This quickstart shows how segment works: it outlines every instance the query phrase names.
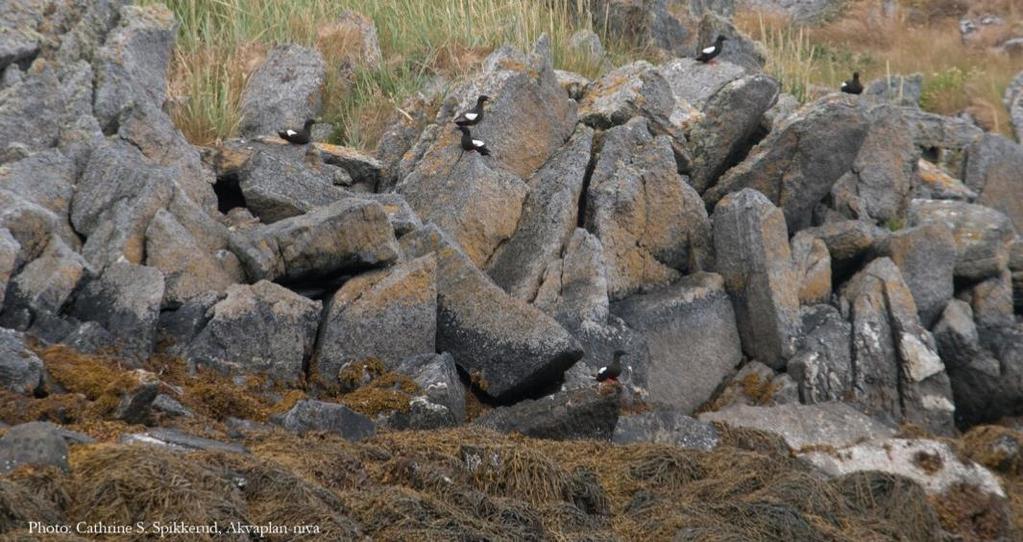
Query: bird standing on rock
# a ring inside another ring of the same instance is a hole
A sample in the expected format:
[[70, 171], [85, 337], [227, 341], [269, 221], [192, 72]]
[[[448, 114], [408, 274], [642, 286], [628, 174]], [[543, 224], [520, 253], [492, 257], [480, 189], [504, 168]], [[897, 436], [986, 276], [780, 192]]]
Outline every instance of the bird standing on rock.
[[469, 128], [462, 126], [457, 126], [457, 129], [462, 132], [461, 139], [461, 148], [465, 151], [474, 151], [483, 156], [489, 156], [490, 154], [489, 150], [487, 149], [484, 141], [473, 138]]
[[453, 122], [459, 126], [472, 126], [477, 124], [482, 121], [484, 115], [484, 111], [483, 107], [484, 103], [490, 99], [488, 95], [479, 96], [475, 107], [458, 115]]
[[618, 350], [613, 353], [613, 359], [610, 365], [600, 368], [597, 373], [596, 380], [599, 382], [611, 381], [616, 382], [622, 371], [621, 360], [620, 362], [621, 357], [627, 354], [626, 351]]
[[700, 53], [695, 59], [700, 62], [713, 64], [713, 60], [723, 51], [723, 43], [728, 39], [722, 35], [718, 35], [714, 44], [702, 49]]
[[859, 72], [853, 72], [853, 78], [842, 83], [841, 87], [841, 91], [845, 93], [857, 95], [861, 94], [863, 92], [864, 88], [861, 83], [859, 77]]
[[315, 119], [307, 119], [301, 131], [297, 131], [290, 129], [283, 130], [278, 132], [279, 137], [293, 144], [303, 145], [309, 143], [311, 139], [311, 130], [312, 126], [315, 122]]

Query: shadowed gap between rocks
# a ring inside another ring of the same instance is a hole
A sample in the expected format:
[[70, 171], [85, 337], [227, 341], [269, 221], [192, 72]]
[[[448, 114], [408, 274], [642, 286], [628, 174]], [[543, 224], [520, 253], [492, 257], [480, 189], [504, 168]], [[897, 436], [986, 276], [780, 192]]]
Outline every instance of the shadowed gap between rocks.
[[598, 130], [594, 132], [589, 161], [585, 170], [582, 188], [578, 203], [578, 213], [576, 226], [580, 228], [585, 228], [588, 194], [591, 179], [604, 142], [604, 131]]
[[245, 197], [240, 187], [240, 179], [237, 173], [231, 173], [217, 178], [213, 187], [217, 200], [218, 211], [225, 214], [235, 208], [247, 208]]

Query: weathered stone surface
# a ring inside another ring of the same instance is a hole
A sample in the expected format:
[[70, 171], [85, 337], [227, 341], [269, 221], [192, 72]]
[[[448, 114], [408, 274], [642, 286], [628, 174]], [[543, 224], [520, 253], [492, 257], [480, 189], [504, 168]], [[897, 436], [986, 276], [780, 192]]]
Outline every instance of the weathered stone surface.
[[977, 198], [977, 194], [958, 179], [950, 175], [941, 168], [931, 162], [921, 158], [918, 162], [918, 175], [920, 182], [916, 189], [914, 198], [926, 199], [953, 200], [972, 202]]
[[711, 396], [723, 380], [742, 361], [733, 309], [721, 277], [710, 273], [698, 273], [683, 278], [670, 286], [644, 294], [635, 295], [613, 304], [612, 311], [643, 337], [648, 345], [650, 355], [647, 365], [647, 385], [649, 402], [672, 405], [684, 412], [691, 413]]
[[[0, 129], [5, 135], [5, 141], [0, 144], [0, 164], [23, 157], [23, 152], [32, 152], [45, 149], [56, 144], [59, 133], [58, 115], [63, 111], [59, 88], [60, 84], [53, 67], [44, 60], [38, 59], [18, 82], [0, 88]], [[25, 121], [32, 118], [32, 122]]]
[[1023, 146], [998, 134], [987, 134], [973, 142], [967, 150], [967, 156], [963, 179], [967, 186], [979, 194], [976, 203], [998, 210], [1008, 216], [1018, 230], [1023, 230], [1023, 200], [1020, 196], [1023, 190]]
[[1003, 101], [1009, 113], [1011, 123], [1014, 128], [1017, 141], [1023, 142], [1023, 90], [1023, 71], [1020, 71], [1006, 89]]
[[232, 276], [212, 252], [193, 236], [177, 219], [171, 212], [162, 209], [157, 212], [146, 230], [145, 241], [146, 264], [160, 270], [165, 276], [165, 292], [163, 304], [168, 307], [176, 307], [195, 299], [211, 294], [222, 294], [232, 283], [239, 282], [242, 277]]
[[145, 103], [161, 110], [166, 99], [166, 75], [170, 62], [177, 29], [177, 22], [172, 12], [163, 5], [152, 4], [143, 7], [125, 6], [120, 9], [119, 25], [108, 35], [104, 44], [97, 52], [93, 63], [96, 74], [94, 105], [95, 114], [104, 130], [108, 132], [115, 128], [122, 112]]
[[845, 285], [841, 294], [851, 306], [853, 329], [853, 356], [856, 378], [854, 385], [856, 399], [873, 412], [889, 416], [894, 421], [906, 420], [939, 433], [949, 433], [952, 429], [952, 415], [955, 409], [948, 377], [932, 336], [919, 322], [916, 305], [896, 265], [888, 258], [880, 258], [873, 261]]
[[934, 329], [943, 359], [948, 359], [949, 370], [957, 405], [956, 420], [963, 426], [995, 421], [1004, 417], [1023, 415], [1023, 330], [1018, 326], [976, 329], [972, 312], [967, 304], [953, 299], [948, 306], [941, 321]]
[[582, 122], [596, 128], [604, 129], [623, 124], [637, 116], [644, 116], [656, 122], [666, 123], [675, 106], [675, 99], [670, 86], [659, 70], [648, 62], [640, 60], [620, 67], [611, 71], [590, 85], [580, 103], [579, 115]]
[[885, 101], [902, 106], [919, 106], [922, 94], [923, 76], [920, 72], [909, 75], [893, 75], [883, 78], [874, 80], [867, 84], [862, 95]]
[[271, 49], [262, 65], [251, 74], [242, 93], [240, 106], [242, 115], [239, 133], [246, 137], [274, 134], [279, 130], [300, 127], [306, 119], [314, 118], [320, 113], [322, 106], [322, 86], [325, 81], [325, 63], [319, 51], [293, 44], [283, 44]]
[[829, 302], [831, 296], [832, 282], [832, 263], [830, 253], [825, 242], [804, 230], [796, 234], [791, 241], [791, 253], [799, 286], [798, 297], [801, 305], [810, 305]]
[[668, 444], [688, 449], [709, 451], [716, 447], [719, 441], [718, 431], [711, 424], [699, 421], [676, 409], [657, 409], [649, 412], [619, 417], [612, 439], [615, 444], [645, 443]]
[[804, 334], [799, 350], [788, 362], [786, 369], [798, 386], [800, 401], [809, 404], [846, 400], [853, 391], [854, 373], [851, 339], [852, 327], [837, 310], [829, 305], [816, 305], [802, 309], [801, 317]]
[[152, 352], [155, 344], [156, 328], [164, 291], [164, 277], [161, 271], [155, 268], [119, 261], [105, 268], [99, 276], [84, 282], [69, 310], [70, 314], [83, 321], [93, 321], [100, 324], [117, 339], [122, 355], [139, 360], [145, 360]]
[[750, 188], [758, 190], [784, 210], [786, 220], [791, 231], [799, 231], [811, 224], [813, 208], [829, 193], [836, 181], [852, 167], [868, 132], [868, 123], [861, 112], [848, 98], [831, 96], [824, 98], [802, 108], [788, 118], [753, 149], [744, 161], [727, 172], [716, 185], [703, 194], [704, 200], [711, 205], [715, 204], [728, 193]]
[[0, 388], [19, 394], [31, 395], [43, 384], [43, 363], [33, 352], [26, 347], [23, 334], [13, 330], [0, 328]]
[[210, 293], [192, 299], [184, 303], [179, 307], [161, 311], [157, 329], [157, 344], [163, 352], [173, 355], [180, 355], [197, 335], [202, 331], [212, 315], [210, 311], [215, 304], [221, 299], [222, 295]]
[[335, 293], [328, 306], [318, 340], [318, 349], [312, 369], [321, 384], [329, 387], [336, 383], [339, 371], [348, 363], [362, 361], [371, 357], [379, 359], [387, 368], [394, 368], [403, 360], [411, 356], [434, 352], [437, 332], [437, 312], [436, 259], [428, 255], [408, 262], [399, 264], [386, 270], [355, 276]]
[[623, 401], [635, 396], [641, 399], [650, 395], [646, 389], [648, 385], [651, 351], [643, 332], [632, 329], [624, 320], [612, 314], [602, 321], [584, 321], [577, 325], [571, 322], [565, 323], [566, 327], [583, 346], [584, 356], [565, 372], [563, 389], [592, 388], [600, 368], [608, 365], [613, 358], [614, 352], [620, 350], [629, 354], [622, 358], [623, 371], [618, 380], [626, 393]]
[[700, 193], [709, 186], [729, 167], [747, 152], [752, 145], [751, 138], [760, 125], [762, 116], [776, 102], [780, 86], [779, 82], [767, 75], [757, 74], [740, 78], [727, 83], [709, 98], [703, 110], [703, 116], [692, 128], [688, 135], [691, 159], [691, 183]]
[[690, 33], [684, 25], [671, 14], [668, 0], [594, 0], [590, 6], [594, 28], [604, 29], [613, 38], [626, 41], [641, 47], [649, 47], [663, 50], [672, 56], [683, 56], [689, 53], [687, 42], [692, 40]]
[[702, 413], [698, 418], [702, 421], [718, 422], [737, 427], [751, 428], [777, 434], [784, 438], [790, 448], [797, 451], [809, 447], [820, 446], [841, 447], [853, 444], [865, 439], [889, 437], [895, 435], [895, 429], [863, 414], [848, 404], [839, 402], [829, 402], [813, 405], [790, 404], [767, 407], [739, 405], [722, 411]]
[[58, 238], [53, 238], [41, 256], [23, 267], [21, 271], [10, 280], [7, 289], [7, 293], [0, 322], [3, 326], [27, 331], [38, 321], [46, 317], [59, 314], [81, 282], [92, 273], [92, 269], [86, 261]]
[[1016, 234], [1011, 220], [1005, 215], [993, 209], [978, 205], [955, 201], [913, 200], [910, 207], [909, 217], [910, 225], [914, 226], [934, 222], [944, 224], [951, 229], [955, 240], [957, 256], [954, 277], [970, 281], [976, 281], [999, 274], [1007, 266], [1008, 254], [1008, 244]]
[[711, 410], [725, 410], [735, 405], [768, 406], [790, 403], [799, 402], [798, 384], [785, 374], [776, 374], [770, 367], [756, 360], [750, 360], [741, 367], [719, 391], [710, 405]]
[[249, 451], [242, 445], [195, 436], [172, 428], [156, 427], [148, 430], [144, 433], [126, 434], [121, 439], [122, 443], [132, 445], [144, 445], [162, 447], [182, 451], [193, 451], [197, 450], [215, 452], [223, 452], [237, 454], [245, 454]]
[[301, 280], [331, 276], [343, 271], [387, 264], [397, 259], [399, 248], [386, 213], [381, 205], [375, 202], [356, 198], [346, 198], [329, 205], [317, 208], [305, 214], [285, 219], [234, 237], [232, 246], [245, 268], [247, 274], [251, 280], [284, 278], [290, 280]]
[[191, 365], [208, 366], [226, 373], [264, 374], [276, 381], [294, 384], [303, 378], [304, 363], [312, 353], [321, 310], [321, 303], [300, 296], [278, 285], [265, 281], [261, 281], [253, 285], [234, 285], [228, 288], [226, 298], [212, 307], [210, 320], [187, 348], [186, 357]]
[[5, 189], [0, 189], [0, 227], [6, 229], [15, 242], [19, 245], [16, 258], [19, 265], [37, 258], [47, 247], [54, 235], [58, 236], [64, 243], [72, 248], [79, 248], [81, 244], [79, 239], [68, 223], [66, 217], [58, 215]]
[[923, 150], [928, 158], [948, 171], [958, 176], [963, 167], [966, 150], [976, 139], [982, 136], [984, 132], [971, 121], [957, 117], [951, 117], [923, 111], [915, 107], [906, 107], [901, 110], [909, 126], [911, 137], [919, 148]]
[[[356, 149], [348, 147], [323, 143], [319, 143], [315, 145], [323, 164], [340, 168], [351, 177], [350, 183], [356, 187], [371, 191], [377, 189], [381, 176], [383, 166], [379, 160]], [[335, 184], [347, 184], [338, 180], [335, 175]]]
[[554, 320], [537, 309], [511, 297], [488, 279], [455, 244], [435, 226], [428, 225], [418, 231], [407, 234], [400, 240], [405, 257], [414, 258], [434, 252], [437, 262], [438, 318], [437, 350], [452, 353], [457, 365], [470, 375], [482, 390], [492, 397], [501, 398], [546, 385], [555, 380], [582, 355], [579, 344]]
[[33, 154], [23, 159], [0, 166], [0, 188], [8, 190], [54, 213], [65, 223], [74, 189], [74, 184], [77, 180], [77, 173], [74, 162], [55, 148]]
[[6, 296], [7, 287], [11, 277], [17, 270], [20, 263], [18, 257], [21, 250], [21, 245], [6, 228], [0, 228], [0, 312], [2, 312], [3, 307]]
[[130, 374], [131, 382], [130, 386], [122, 392], [119, 402], [112, 414], [114, 418], [129, 424], [136, 424], [151, 423], [151, 412], [154, 402], [159, 394], [160, 382], [155, 374], [138, 368]]
[[936, 320], [954, 293], [954, 273], [956, 262], [956, 244], [951, 232], [945, 224], [931, 222], [918, 226], [896, 231], [875, 246], [874, 251], [878, 256], [889, 257], [898, 267], [913, 296], [921, 322], [927, 328]]
[[706, 65], [691, 58], [674, 58], [658, 67], [659, 71], [667, 81], [676, 100], [687, 103], [696, 109], [702, 111], [710, 99], [728, 84], [747, 75], [742, 67], [727, 61], [718, 61], [713, 69], [707, 69]]
[[795, 352], [797, 338], [800, 332], [797, 272], [792, 260], [784, 216], [764, 195], [754, 190], [747, 189], [727, 196], [718, 204], [714, 214], [714, 234], [717, 263], [716, 269], [724, 279], [724, 285], [732, 299], [744, 353], [772, 367], [783, 367], [786, 359]]
[[301, 434], [311, 431], [322, 431], [339, 435], [347, 440], [358, 441], [373, 435], [376, 429], [374, 422], [362, 415], [349, 409], [343, 405], [334, 403], [312, 400], [301, 400], [287, 412], [274, 418], [274, 421], [286, 429]]
[[445, 407], [450, 415], [452, 424], [461, 424], [465, 419], [465, 389], [459, 377], [453, 357], [447, 353], [442, 354], [423, 354], [407, 358], [400, 363], [395, 370], [412, 378], [424, 393], [427, 400], [433, 404]]
[[239, 186], [247, 208], [265, 223], [271, 223], [302, 214], [317, 207], [327, 205], [343, 198], [346, 194], [340, 187], [334, 186], [328, 174], [318, 172], [308, 167], [304, 163], [287, 161], [258, 150], [246, 162], [239, 172]]
[[704, 207], [697, 194], [677, 172], [668, 136], [651, 137], [645, 119], [636, 118], [621, 126], [610, 129], [604, 135], [603, 145], [594, 166], [585, 203], [585, 227], [599, 238], [604, 248], [610, 297], [620, 299], [632, 293], [671, 282], [682, 273], [703, 270], [711, 256], [710, 226]]
[[1012, 275], [1008, 270], [1004, 270], [998, 275], [981, 281], [958, 293], [958, 297], [970, 303], [977, 325], [984, 327], [997, 327], [1010, 326], [1015, 323], [1013, 300], [1013, 292]]
[[511, 406], [497, 408], [474, 421], [474, 424], [505, 433], [517, 433], [534, 438], [557, 440], [582, 439], [610, 440], [619, 416], [618, 395], [617, 390], [605, 390], [590, 388], [561, 392], [539, 399], [521, 401]]
[[833, 277], [832, 282], [836, 284], [860, 268], [864, 260], [875, 245], [882, 242], [890, 234], [886, 230], [862, 221], [854, 220], [841, 220], [826, 224], [822, 226], [801, 231], [798, 235], [808, 235], [821, 240], [825, 243], [832, 260]]
[[576, 227], [578, 216], [578, 204], [582, 191], [592, 143], [593, 131], [582, 126], [564, 148], [560, 150], [527, 182], [529, 189], [515, 233], [495, 251], [487, 266], [488, 275], [509, 294], [519, 299], [533, 301], [546, 273], [561, 256]]
[[0, 439], [0, 473], [6, 474], [20, 467], [28, 465], [38, 467], [55, 466], [66, 472], [70, 469], [68, 461], [68, 446], [60, 431], [59, 427], [49, 422], [32, 422], [12, 426]]
[[928, 439], [881, 438], [831, 451], [814, 451], [799, 455], [833, 477], [861, 471], [880, 471], [907, 477], [919, 483], [929, 495], [940, 495], [958, 486], [967, 486], [983, 492], [1001, 497], [1005, 494], [997, 477], [985, 468], [971, 461], [964, 461], [944, 442]]
[[546, 268], [543, 279], [533, 301], [534, 305], [553, 317], [571, 330], [578, 329], [585, 322], [606, 323], [609, 313], [608, 288], [603, 248], [598, 238], [581, 228], [576, 228], [566, 244], [561, 259], [553, 262]]

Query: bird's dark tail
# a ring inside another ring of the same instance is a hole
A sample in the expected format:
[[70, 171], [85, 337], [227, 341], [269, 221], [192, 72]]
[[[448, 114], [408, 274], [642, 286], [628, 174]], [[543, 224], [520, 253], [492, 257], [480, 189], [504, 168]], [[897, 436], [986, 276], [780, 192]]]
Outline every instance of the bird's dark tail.
[[287, 139], [285, 131], [278, 131], [277, 133], [279, 137], [283, 139]]
[[483, 156], [490, 156], [490, 152], [486, 147], [482, 147], [476, 150]]

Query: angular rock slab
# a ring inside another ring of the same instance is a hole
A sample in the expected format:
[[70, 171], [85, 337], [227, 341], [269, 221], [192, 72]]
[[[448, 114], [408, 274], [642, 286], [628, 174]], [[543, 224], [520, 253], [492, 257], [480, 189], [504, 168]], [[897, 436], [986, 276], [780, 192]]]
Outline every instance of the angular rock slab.
[[[0, 127], [7, 136], [0, 146], [0, 164], [24, 157], [25, 151], [32, 152], [43, 150], [56, 144], [59, 136], [59, 114], [63, 111], [60, 90], [60, 85], [54, 67], [43, 59], [37, 59], [21, 80], [3, 88], [0, 92]], [[25, 121], [32, 118], [32, 122]]]
[[240, 106], [242, 115], [239, 133], [246, 137], [274, 134], [279, 130], [290, 128], [295, 129], [301, 127], [306, 119], [314, 118], [320, 113], [322, 106], [322, 87], [325, 82], [325, 62], [319, 51], [293, 44], [275, 46], [267, 55], [266, 59], [250, 76], [242, 93]]
[[0, 388], [22, 395], [31, 395], [43, 384], [43, 363], [33, 352], [26, 347], [23, 333], [0, 327]]
[[612, 311], [645, 339], [650, 355], [647, 365], [648, 402], [673, 406], [689, 414], [710, 398], [721, 383], [739, 363], [742, 357], [733, 309], [721, 277], [710, 273], [698, 273], [683, 278], [670, 286], [649, 293], [636, 295], [612, 304]]
[[580, 104], [579, 116], [582, 122], [595, 128], [604, 129], [623, 124], [636, 116], [644, 116], [656, 122], [666, 122], [675, 106], [675, 98], [667, 81], [656, 67], [645, 61], [640, 60], [620, 67], [611, 71], [588, 86]]
[[246, 207], [265, 223], [271, 223], [302, 214], [317, 207], [327, 205], [345, 197], [345, 191], [334, 185], [328, 172], [317, 171], [300, 161], [290, 161], [257, 149], [238, 171], [238, 186], [244, 198]]
[[797, 383], [800, 399], [804, 404], [811, 404], [846, 400], [853, 391], [854, 371], [851, 340], [852, 327], [835, 308], [829, 305], [816, 305], [801, 309], [801, 317], [804, 334], [799, 350], [787, 363], [787, 372]]
[[710, 224], [699, 196], [676, 171], [670, 140], [667, 136], [651, 137], [644, 118], [634, 118], [624, 125], [605, 131], [602, 147], [593, 169], [585, 204], [585, 226], [602, 242], [606, 262], [610, 298], [620, 299], [638, 291], [668, 284], [683, 273], [702, 270], [711, 258]]
[[907, 228], [894, 232], [875, 247], [874, 251], [878, 256], [889, 257], [899, 268], [917, 306], [920, 321], [928, 328], [939, 316], [954, 293], [954, 274], [957, 256], [955, 240], [947, 226], [941, 223], [929, 222], [917, 227]]
[[608, 283], [603, 248], [598, 238], [581, 228], [576, 228], [566, 244], [561, 258], [550, 263], [546, 269], [533, 301], [534, 305], [553, 317], [569, 329], [576, 330], [586, 322], [602, 324], [608, 320], [609, 312]]
[[165, 278], [165, 295], [163, 301], [164, 307], [178, 307], [191, 301], [210, 295], [221, 295], [232, 283], [243, 282], [244, 276], [234, 276], [217, 256], [217, 252], [210, 251], [169, 211], [160, 209], [154, 216], [146, 231], [145, 240], [146, 264], [161, 271]]
[[967, 159], [963, 179], [967, 186], [980, 195], [975, 203], [990, 207], [1005, 214], [1009, 217], [1018, 231], [1023, 229], [1023, 200], [1020, 196], [1023, 191], [1023, 146], [998, 134], [986, 134], [967, 148]]
[[38, 467], [55, 466], [67, 473], [70, 469], [68, 461], [69, 455], [68, 445], [59, 427], [50, 422], [30, 422], [10, 427], [0, 440], [0, 474], [6, 474], [20, 467], [28, 465]]
[[895, 436], [895, 429], [861, 413], [850, 405], [839, 402], [828, 402], [814, 405], [791, 404], [766, 407], [739, 405], [725, 410], [700, 414], [697, 419], [706, 422], [718, 422], [737, 427], [750, 428], [777, 434], [783, 438], [791, 449], [796, 451], [809, 447], [823, 446], [842, 447], [867, 439]]
[[24, 266], [21, 271], [10, 280], [2, 313], [0, 313], [0, 325], [24, 331], [30, 329], [52, 317], [59, 315], [81, 283], [93, 274], [93, 268], [79, 255], [58, 238], [54, 237], [41, 256]]
[[465, 389], [459, 377], [453, 357], [447, 353], [441, 354], [424, 354], [405, 358], [394, 371], [410, 376], [423, 391], [427, 400], [433, 404], [445, 407], [450, 415], [454, 424], [461, 424], [465, 419]]
[[718, 271], [724, 279], [724, 285], [732, 299], [744, 353], [776, 369], [784, 366], [785, 360], [794, 354], [800, 330], [797, 272], [792, 260], [784, 216], [763, 194], [751, 189], [745, 189], [722, 199], [714, 212], [714, 236]]
[[226, 297], [210, 309], [210, 320], [187, 348], [185, 357], [192, 366], [208, 366], [227, 374], [263, 374], [278, 382], [296, 384], [304, 378], [305, 362], [312, 354], [322, 303], [308, 299], [270, 282], [260, 281], [253, 285], [233, 285], [227, 289]]
[[467, 372], [481, 390], [495, 398], [508, 398], [531, 389], [547, 386], [561, 378], [563, 372], [583, 355], [579, 344], [561, 325], [537, 309], [509, 296], [486, 277], [458, 247], [435, 226], [429, 225], [403, 236], [401, 245], [406, 257], [420, 257], [434, 252], [437, 263], [438, 318], [437, 323], [437, 350], [452, 353], [457, 365]]
[[301, 434], [313, 431], [320, 431], [336, 434], [349, 441], [358, 441], [371, 436], [375, 433], [376, 427], [372, 420], [358, 413], [351, 410], [344, 405], [314, 400], [301, 400], [286, 413], [276, 416], [273, 421], [288, 430]]
[[805, 230], [796, 234], [791, 240], [791, 252], [797, 275], [797, 279], [800, 285], [798, 297], [801, 305], [812, 305], [818, 303], [825, 303], [830, 300], [832, 287], [832, 261], [827, 245], [824, 241], [809, 234]]
[[911, 201], [909, 212], [910, 225], [915, 226], [933, 222], [946, 225], [952, 232], [956, 247], [955, 277], [969, 281], [977, 281], [1000, 274], [1008, 266], [1009, 244], [1015, 236], [1015, 230], [1010, 219], [1001, 212], [984, 206], [956, 201], [918, 200]]
[[387, 368], [394, 368], [405, 359], [418, 354], [433, 354], [437, 333], [437, 263], [435, 257], [428, 255], [408, 262], [398, 264], [385, 270], [359, 275], [345, 283], [334, 295], [330, 302], [319, 332], [318, 348], [312, 370], [320, 384], [330, 387], [336, 385], [339, 372], [348, 363], [362, 361], [371, 357], [379, 359]]
[[811, 224], [813, 208], [831, 192], [832, 187], [853, 165], [868, 132], [868, 124], [862, 112], [849, 99], [841, 97], [828, 97], [808, 105], [791, 115], [752, 150], [745, 160], [724, 174], [715, 186], [706, 191], [702, 196], [708, 205], [714, 205], [727, 194], [746, 188], [756, 189], [782, 208], [790, 231], [796, 232]]
[[601, 390], [593, 388], [561, 392], [538, 399], [521, 401], [511, 406], [497, 408], [474, 421], [473, 424], [505, 433], [517, 433], [534, 438], [557, 440], [582, 439], [611, 440], [619, 415], [618, 394], [616, 390]]
[[719, 441], [718, 431], [711, 424], [699, 421], [677, 410], [671, 409], [658, 409], [650, 412], [619, 417], [612, 439], [615, 444], [645, 443], [668, 444], [687, 449], [709, 451], [715, 448]]

